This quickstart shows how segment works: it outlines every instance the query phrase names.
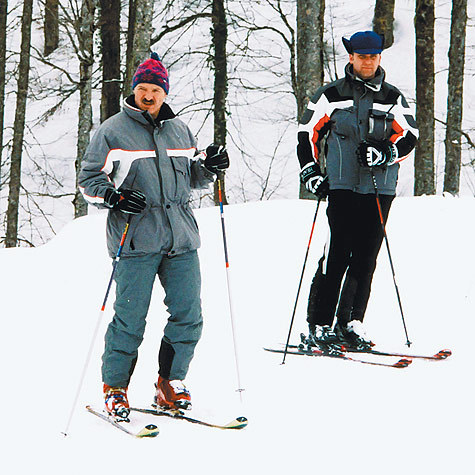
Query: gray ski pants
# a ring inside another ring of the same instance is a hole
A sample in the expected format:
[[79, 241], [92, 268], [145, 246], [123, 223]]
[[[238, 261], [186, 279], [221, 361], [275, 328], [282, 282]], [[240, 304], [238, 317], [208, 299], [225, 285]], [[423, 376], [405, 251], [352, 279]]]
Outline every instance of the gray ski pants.
[[135, 367], [138, 355], [138, 349], [143, 340], [148, 310], [155, 278], [157, 274], [165, 291], [164, 301], [170, 315], [166, 324], [159, 354], [159, 374], [166, 379], [185, 379], [195, 348], [200, 338], [203, 324], [200, 299], [201, 279], [197, 250], [173, 257], [157, 253], [142, 256], [122, 258], [118, 263], [115, 277], [116, 285], [116, 300], [114, 306], [115, 314], [107, 330], [105, 337], [105, 348], [102, 359], [102, 374], [103, 382], [111, 386], [127, 387]]

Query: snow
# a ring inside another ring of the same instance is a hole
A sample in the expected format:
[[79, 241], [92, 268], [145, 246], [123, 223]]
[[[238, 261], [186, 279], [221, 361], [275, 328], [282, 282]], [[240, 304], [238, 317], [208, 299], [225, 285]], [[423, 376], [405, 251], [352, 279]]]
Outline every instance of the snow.
[[[229, 251], [231, 284], [241, 377], [245, 390], [242, 404], [238, 397], [219, 212], [217, 207], [196, 210], [203, 243], [200, 253], [203, 281], [204, 332], [186, 382], [193, 395], [194, 414], [223, 423], [244, 414], [250, 425], [242, 431], [221, 431], [151, 416], [140, 421], [157, 423], [162, 433], [155, 439], [135, 440], [85, 412], [85, 404], [101, 407], [100, 358], [107, 321], [112, 317], [113, 291], [109, 299], [68, 437], [63, 435], [112, 266], [105, 249], [105, 214], [99, 213], [70, 222], [49, 244], [33, 249], [0, 249], [2, 322], [2, 473], [30, 474], [139, 473], [146, 470], [161, 473], [258, 473], [285, 474], [295, 471], [341, 474], [467, 474], [471, 465], [471, 432], [474, 424], [471, 339], [475, 298], [474, 253], [470, 251], [475, 241], [475, 198], [436, 197], [396, 198], [387, 228], [413, 352], [433, 352], [448, 347], [454, 355], [444, 362], [415, 361], [406, 369], [382, 368], [329, 359], [288, 356], [284, 366], [280, 355], [265, 352], [261, 347], [285, 342], [316, 203], [285, 199], [228, 206], [225, 215]], [[403, 350], [405, 339], [386, 252], [382, 247], [365, 324], [368, 332], [383, 348]], [[156, 355], [166, 317], [162, 289], [157, 282], [149, 313], [147, 330], [129, 392], [132, 405], [147, 406], [151, 401], [156, 373]], [[327, 234], [324, 205], [320, 208], [292, 335], [294, 342], [305, 329], [305, 304], [310, 283]]]

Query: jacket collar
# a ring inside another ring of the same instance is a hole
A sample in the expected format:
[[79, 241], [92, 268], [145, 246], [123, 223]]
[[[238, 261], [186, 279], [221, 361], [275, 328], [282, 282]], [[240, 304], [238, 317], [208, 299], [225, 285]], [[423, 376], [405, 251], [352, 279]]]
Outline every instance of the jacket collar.
[[123, 100], [123, 111], [130, 117], [145, 125], [160, 126], [162, 121], [172, 119], [176, 117], [176, 116], [170, 107], [167, 103], [163, 103], [161, 107], [157, 118], [155, 119], [150, 115], [148, 111], [143, 111], [136, 105], [133, 94]]
[[355, 75], [353, 71], [353, 67], [351, 63], [348, 63], [345, 68], [345, 73], [346, 79], [351, 82], [362, 83], [364, 86], [372, 91], [376, 92], [380, 91], [385, 78], [385, 72], [384, 70], [380, 65], [377, 70], [375, 77], [367, 81], [364, 80]]

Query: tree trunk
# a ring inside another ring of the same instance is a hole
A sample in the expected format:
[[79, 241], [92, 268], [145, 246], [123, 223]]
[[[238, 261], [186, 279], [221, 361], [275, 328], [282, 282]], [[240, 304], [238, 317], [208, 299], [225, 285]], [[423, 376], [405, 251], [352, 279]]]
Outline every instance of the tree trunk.
[[101, 122], [120, 111], [121, 84], [120, 79], [120, 22], [121, 0], [100, 0], [100, 23], [102, 54], [102, 85], [101, 108]]
[[373, 30], [379, 34], [384, 35], [384, 47], [387, 48], [391, 46], [394, 42], [393, 28], [394, 16], [395, 0], [376, 0], [373, 21]]
[[415, 153], [415, 169], [414, 192], [417, 197], [424, 194], [433, 195], [436, 191], [435, 185], [434, 164], [434, 86], [435, 82], [434, 69], [434, 0], [416, 0], [415, 28], [416, 34], [416, 117], [419, 129], [419, 141]]
[[[226, 105], [228, 86], [226, 49], [227, 41], [227, 22], [224, 4], [224, 0], [213, 0], [212, 9], [212, 40], [214, 52], [213, 62], [214, 68], [214, 97], [213, 101], [214, 117], [214, 144], [226, 146], [226, 137], [227, 133], [226, 120]], [[220, 172], [218, 176], [221, 186], [221, 196], [224, 205], [228, 204], [225, 192], [225, 174]], [[214, 201], [217, 206], [220, 202], [219, 196], [218, 181], [216, 181], [214, 187]]]
[[3, 146], [3, 133], [4, 127], [5, 105], [6, 70], [5, 66], [6, 60], [6, 51], [7, 7], [7, 0], [0, 0], [0, 191], [2, 187], [2, 168]]
[[456, 196], [459, 192], [460, 182], [461, 158], [461, 136], [463, 105], [463, 93], [465, 50], [466, 24], [467, 22], [467, 0], [453, 0], [452, 7], [452, 12], [450, 46], [448, 54], [449, 58], [448, 90], [447, 109], [447, 123], [445, 143], [445, 150], [446, 154], [444, 180], [444, 191], [448, 192]]
[[94, 61], [93, 41], [94, 29], [94, 19], [96, 4], [96, 0], [83, 0], [81, 10], [81, 19], [79, 43], [80, 51], [80, 84], [79, 88], [80, 98], [78, 114], [78, 131], [76, 167], [76, 192], [73, 202], [76, 218], [87, 214], [87, 204], [78, 188], [78, 177], [82, 160], [90, 140], [90, 132], [92, 128], [92, 109], [91, 102], [92, 80], [92, 72]]
[[21, 43], [20, 60], [18, 70], [18, 77], [16, 105], [14, 124], [11, 162], [9, 192], [7, 214], [7, 226], [5, 242], [5, 247], [16, 247], [18, 239], [18, 224], [19, 204], [21, 181], [21, 165], [26, 109], [29, 78], [30, 62], [31, 35], [33, 0], [24, 0], [23, 4], [23, 8], [21, 32]]
[[54, 51], [58, 47], [59, 41], [59, 21], [58, 10], [59, 0], [45, 0], [45, 8], [44, 31], [44, 55], [47, 56]]
[[[324, 74], [323, 52], [324, 48], [323, 38], [324, 24], [325, 0], [297, 0], [297, 110], [298, 120], [302, 116], [309, 101], [319, 87], [323, 84]], [[317, 197], [313, 194], [308, 192], [302, 184], [300, 184], [299, 198], [304, 199], [316, 199]]]
[[126, 71], [123, 90], [124, 97], [130, 95], [133, 76], [139, 64], [149, 57], [152, 31], [153, 3], [154, 4], [153, 0], [129, 0], [129, 16], [126, 59]]

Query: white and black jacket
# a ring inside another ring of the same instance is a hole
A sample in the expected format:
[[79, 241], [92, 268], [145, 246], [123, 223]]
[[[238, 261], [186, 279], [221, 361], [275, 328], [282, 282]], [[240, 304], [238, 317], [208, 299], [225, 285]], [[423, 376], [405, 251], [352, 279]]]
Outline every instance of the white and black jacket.
[[387, 167], [374, 169], [380, 194], [395, 195], [399, 166], [398, 162], [406, 158], [415, 146], [418, 138], [418, 131], [414, 116], [403, 95], [397, 88], [384, 81], [385, 73], [380, 66], [375, 77], [369, 81], [363, 81], [353, 74], [352, 64], [348, 64], [345, 69], [345, 77], [320, 88], [309, 103], [299, 125], [297, 153], [301, 168], [314, 161], [323, 168], [321, 154], [325, 155], [325, 170], [320, 170], [328, 175], [330, 189], [347, 189], [363, 194], [373, 193], [374, 189], [370, 169], [360, 166], [357, 158], [356, 151], [360, 143], [367, 139], [371, 113], [388, 113], [389, 124], [382, 138], [390, 140], [398, 148], [398, 158], [395, 164]]

